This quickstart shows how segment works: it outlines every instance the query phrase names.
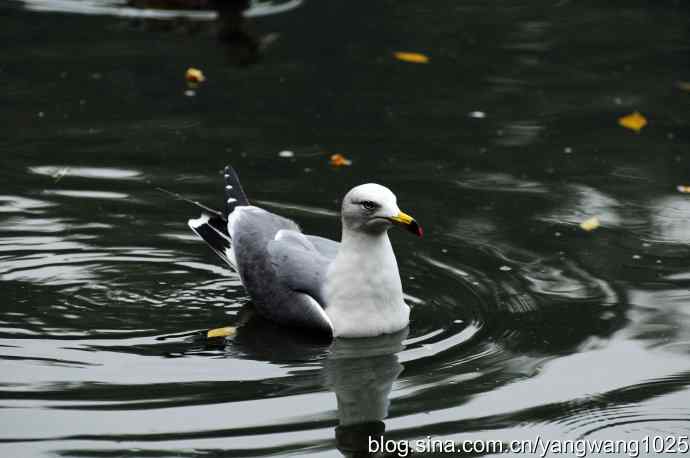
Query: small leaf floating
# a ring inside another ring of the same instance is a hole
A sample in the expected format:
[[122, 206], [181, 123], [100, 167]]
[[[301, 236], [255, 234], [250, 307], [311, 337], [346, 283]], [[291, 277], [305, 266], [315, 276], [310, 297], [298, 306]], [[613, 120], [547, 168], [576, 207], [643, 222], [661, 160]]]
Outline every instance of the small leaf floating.
[[624, 116], [618, 119], [618, 124], [623, 127], [633, 130], [638, 133], [639, 133], [641, 129], [647, 125], [647, 119], [642, 115], [636, 111], [634, 113]]
[[195, 84], [203, 83], [206, 79], [202, 71], [196, 68], [189, 67], [186, 72], [185, 78], [188, 83]]
[[600, 222], [598, 218], [596, 216], [588, 219], [580, 223], [580, 227], [584, 230], [588, 232], [592, 231], [596, 229], [600, 226]]
[[201, 83], [203, 83], [206, 79], [202, 71], [196, 68], [191, 67], [186, 70], [185, 76], [185, 81], [186, 79], [188, 89], [184, 93], [185, 96], [190, 97], [195, 97], [196, 93], [195, 89], [198, 88]]
[[352, 161], [348, 159], [341, 154], [334, 154], [330, 156], [330, 162], [331, 166], [336, 167], [350, 166], [352, 162]]
[[206, 80], [206, 79], [202, 71], [196, 68], [189, 67], [185, 74], [185, 81], [186, 79], [188, 89], [183, 93], [188, 97], [192, 97], [196, 95], [195, 89], [202, 83]]
[[222, 337], [229, 337], [233, 336], [236, 332], [236, 327], [223, 327], [221, 328], [212, 329], [207, 332], [207, 339]]
[[395, 52], [394, 57], [399, 60], [411, 63], [424, 64], [429, 63], [430, 59], [425, 55], [420, 53], [408, 52]]

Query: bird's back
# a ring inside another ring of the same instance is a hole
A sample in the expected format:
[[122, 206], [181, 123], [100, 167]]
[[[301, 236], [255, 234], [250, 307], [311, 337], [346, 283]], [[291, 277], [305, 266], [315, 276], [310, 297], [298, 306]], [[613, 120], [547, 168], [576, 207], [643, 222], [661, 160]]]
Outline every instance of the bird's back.
[[[332, 335], [332, 327], [322, 305], [314, 298], [319, 294], [313, 294], [291, 287], [285, 264], [281, 273], [281, 261], [269, 251], [269, 247], [276, 242], [276, 235], [281, 231], [294, 232], [306, 240], [299, 228], [293, 221], [252, 205], [243, 190], [237, 174], [232, 167], [227, 166], [224, 171], [224, 203], [222, 212], [217, 212], [196, 202], [190, 202], [207, 211], [200, 218], [189, 221], [189, 226], [223, 259], [239, 273], [243, 284], [257, 311], [265, 317], [281, 325], [294, 326]], [[314, 243], [315, 250], [334, 253], [336, 243], [331, 241], [330, 246], [325, 239], [315, 238]], [[312, 270], [322, 267], [318, 265], [312, 266]]]
[[312, 296], [294, 289], [284, 281], [284, 276], [280, 276], [280, 259], [276, 259], [269, 250], [269, 245], [274, 242], [280, 230], [300, 232], [299, 228], [293, 221], [254, 206], [238, 206], [228, 217], [228, 230], [232, 243], [236, 265], [244, 286], [256, 308], [262, 315], [278, 323], [331, 333], [331, 327], [321, 305]]

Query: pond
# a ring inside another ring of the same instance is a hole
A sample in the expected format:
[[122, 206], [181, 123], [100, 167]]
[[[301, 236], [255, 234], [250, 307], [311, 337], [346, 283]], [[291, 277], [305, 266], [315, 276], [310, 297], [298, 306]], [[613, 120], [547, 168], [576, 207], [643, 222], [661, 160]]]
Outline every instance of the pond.
[[[503, 456], [491, 443], [554, 441], [546, 456], [575, 456], [579, 451], [558, 454], [557, 445], [620, 441], [613, 457], [683, 452], [690, 430], [690, 13], [687, 2], [630, 0], [626, 2], [569, 1], [423, 2], [264, 1], [215, 3], [210, 1], [6, 0], [0, 7], [0, 31], [6, 44], [0, 63], [3, 127], [0, 178], [0, 452], [7, 457], [367, 456], [371, 436], [400, 451], [414, 440], [470, 445], [476, 456]], [[422, 240], [397, 229], [390, 232], [412, 318], [409, 329], [384, 337], [328, 342], [276, 326], [255, 315], [237, 274], [226, 268], [186, 225], [200, 210], [157, 189], [164, 188], [215, 208], [222, 206], [222, 168], [232, 163], [253, 203], [298, 221], [305, 232], [339, 239], [338, 202], [353, 185], [374, 181], [393, 189], [403, 210], [415, 216], [426, 231]], [[238, 327], [228, 340], [203, 339], [205, 329]], [[201, 69], [206, 80], [195, 85], [184, 82], [187, 68]], [[335, 153], [352, 162], [339, 167], [329, 164]], [[442, 456], [420, 449], [414, 456]]]

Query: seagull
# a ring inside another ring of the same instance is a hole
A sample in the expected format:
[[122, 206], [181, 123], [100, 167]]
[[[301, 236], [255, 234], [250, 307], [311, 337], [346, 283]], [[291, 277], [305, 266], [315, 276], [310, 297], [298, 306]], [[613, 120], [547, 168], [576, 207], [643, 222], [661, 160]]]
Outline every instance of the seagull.
[[219, 212], [194, 202], [205, 210], [199, 218], [189, 220], [188, 225], [202, 239], [240, 276], [241, 281], [258, 313], [275, 323], [336, 337], [369, 337], [397, 332], [408, 326], [410, 309], [404, 300], [398, 266], [387, 232], [394, 225], [401, 226], [421, 238], [423, 230], [416, 220], [398, 208], [396, 196], [386, 187], [372, 183], [356, 186], [345, 195], [341, 210], [342, 234], [340, 242], [317, 236], [304, 234], [296, 223], [250, 203], [233, 168], [227, 165], [224, 170], [225, 211]]

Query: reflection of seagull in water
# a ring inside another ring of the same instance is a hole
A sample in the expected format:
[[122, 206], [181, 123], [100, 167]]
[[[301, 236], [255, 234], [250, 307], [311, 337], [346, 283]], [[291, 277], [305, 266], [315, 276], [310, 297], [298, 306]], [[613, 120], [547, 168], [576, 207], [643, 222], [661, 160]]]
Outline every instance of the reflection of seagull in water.
[[388, 415], [391, 391], [394, 383], [404, 368], [399, 362], [397, 353], [403, 350], [408, 329], [396, 333], [365, 339], [335, 339], [324, 365], [327, 384], [336, 395], [339, 424], [336, 430], [336, 444], [340, 451], [347, 456], [372, 456], [368, 453], [370, 440], [378, 442], [385, 431], [385, 425], [383, 421]]
[[233, 169], [228, 166], [225, 170], [225, 212], [216, 212], [204, 207], [210, 213], [189, 221], [190, 227], [220, 256], [239, 273], [241, 280], [259, 313], [279, 324], [299, 327], [340, 337], [363, 337], [391, 333], [405, 328], [409, 321], [409, 308], [404, 301], [397, 263], [386, 231], [394, 224], [400, 225], [421, 237], [423, 231], [413, 218], [399, 210], [395, 195], [388, 189], [378, 184], [366, 184], [355, 187], [346, 194], [342, 204], [342, 243], [319, 237], [303, 234], [294, 222], [250, 204]]

